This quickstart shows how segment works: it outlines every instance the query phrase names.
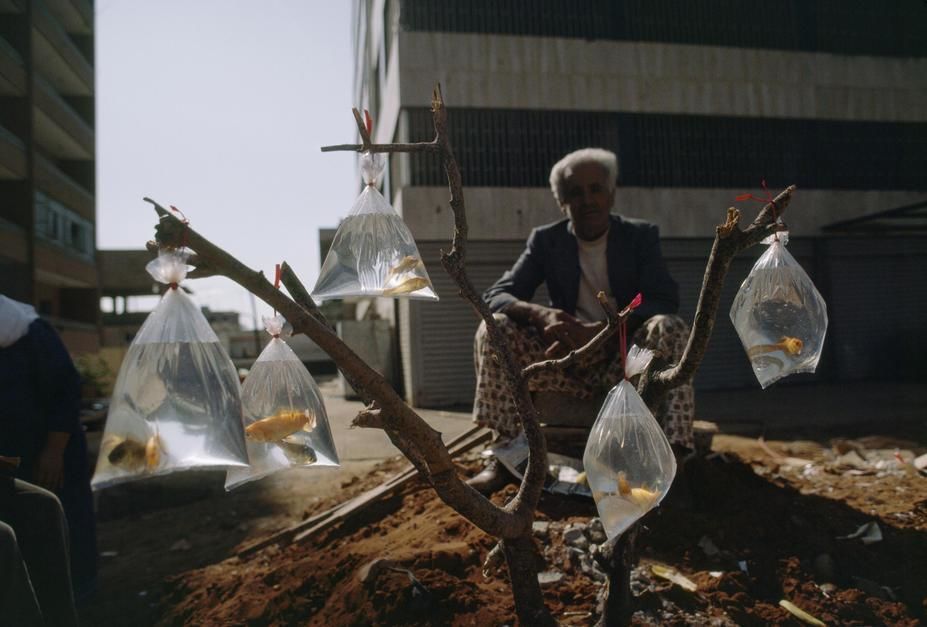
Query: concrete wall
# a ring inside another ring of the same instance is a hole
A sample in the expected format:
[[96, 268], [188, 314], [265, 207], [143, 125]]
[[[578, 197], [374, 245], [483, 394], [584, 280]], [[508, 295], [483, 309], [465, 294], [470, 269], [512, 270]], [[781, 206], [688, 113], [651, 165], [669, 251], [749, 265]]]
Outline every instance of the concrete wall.
[[449, 106], [469, 107], [648, 112], [880, 121], [927, 121], [927, 59], [890, 58], [708, 46], [477, 34], [401, 32], [399, 37], [400, 93], [402, 106], [421, 106], [436, 80], [441, 82]]
[[[752, 190], [632, 187], [617, 189], [615, 211], [623, 215], [644, 219], [659, 224], [663, 237], [712, 237], [716, 225], [724, 220], [726, 207], [736, 205], [743, 210], [745, 220], [752, 220], [761, 205], [754, 202], [734, 203], [737, 194]], [[548, 188], [464, 188], [470, 240], [516, 240], [526, 238], [533, 227], [560, 219], [561, 214]], [[803, 236], [818, 235], [822, 226], [874, 212], [925, 200], [925, 194], [916, 192], [807, 190], [798, 189], [784, 219], [792, 231]], [[453, 218], [448, 204], [449, 192], [445, 187], [405, 187], [396, 196], [395, 205], [417, 240], [449, 240], [453, 234]]]

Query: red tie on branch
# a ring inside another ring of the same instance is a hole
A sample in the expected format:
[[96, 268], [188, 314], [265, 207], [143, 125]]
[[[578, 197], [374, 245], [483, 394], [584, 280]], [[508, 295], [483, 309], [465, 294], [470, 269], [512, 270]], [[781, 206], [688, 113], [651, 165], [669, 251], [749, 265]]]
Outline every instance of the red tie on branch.
[[[627, 350], [627, 315], [621, 319], [619, 326], [619, 337], [622, 369], [625, 380], [627, 378], [626, 374]], [[639, 307], [642, 303], [642, 294], [638, 293], [626, 308], [627, 314]]]
[[[757, 197], [751, 193], [747, 193], [736, 196], [734, 200], [739, 201], [752, 200], [766, 204], [770, 204], [772, 207], [773, 221], [778, 223], [778, 207], [774, 199], [768, 189], [765, 179], [761, 179], [761, 186], [766, 194], [766, 198]], [[774, 235], [774, 240], [779, 241], [778, 231]]]
[[364, 110], [366, 128], [368, 135], [371, 139], [372, 143], [373, 120], [368, 110]]

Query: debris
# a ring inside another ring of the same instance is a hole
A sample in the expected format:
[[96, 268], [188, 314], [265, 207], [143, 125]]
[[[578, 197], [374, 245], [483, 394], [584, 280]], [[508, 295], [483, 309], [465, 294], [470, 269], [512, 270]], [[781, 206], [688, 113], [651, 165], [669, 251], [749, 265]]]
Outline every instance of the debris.
[[655, 576], [665, 579], [691, 592], [697, 591], [697, 585], [685, 576], [670, 568], [656, 564], [652, 564], [651, 570]]
[[866, 545], [872, 544], [880, 541], [884, 538], [877, 522], [871, 521], [859, 527], [854, 533], [843, 536], [838, 536], [837, 539], [854, 539], [858, 538]]
[[563, 531], [563, 539], [565, 544], [582, 549], [587, 549], [589, 545], [589, 541], [585, 535], [586, 525], [575, 523]]
[[539, 585], [543, 587], [558, 584], [564, 579], [564, 574], [559, 571], [543, 571], [537, 575]]
[[607, 536], [602, 521], [598, 518], [592, 518], [589, 523], [587, 529], [587, 536], [592, 543], [597, 544], [602, 544], [607, 541]]
[[375, 580], [377, 576], [384, 568], [396, 567], [397, 563], [391, 560], [384, 558], [377, 558], [367, 563], [358, 570], [357, 577], [360, 583], [367, 583], [368, 581]]
[[99, 555], [100, 555], [100, 557], [108, 558], [115, 557], [119, 555], [118, 551], [110, 550], [106, 551], [101, 551]]
[[834, 460], [833, 464], [837, 467], [847, 468], [859, 470], [871, 470], [872, 468], [870, 463], [854, 450], [852, 450], [842, 455], [841, 455]]
[[801, 458], [781, 455], [772, 450], [766, 443], [764, 438], [760, 437], [757, 441], [760, 448], [775, 460], [778, 464], [785, 466], [798, 467], [802, 468], [809, 465], [813, 464], [812, 460]]
[[549, 532], [550, 522], [546, 521], [534, 521], [532, 525], [532, 529], [534, 536], [540, 539], [547, 539], [549, 536]]
[[410, 609], [419, 611], [427, 609], [432, 603], [433, 596], [429, 589], [417, 579], [412, 571], [408, 569], [396, 566], [388, 565], [383, 568], [393, 571], [406, 574], [412, 586], [411, 597], [409, 604]]
[[835, 584], [829, 583], [823, 583], [818, 586], [822, 593], [826, 598], [830, 598], [832, 594], [836, 592], [837, 588]]
[[182, 537], [181, 539], [172, 544], [169, 550], [172, 551], [189, 551], [192, 547], [192, 543], [188, 540]]
[[709, 571], [709, 575], [713, 578], [720, 578], [724, 575], [723, 571]]
[[779, 601], [779, 605], [791, 614], [800, 620], [808, 624], [822, 627], [826, 627], [826, 624], [785, 599]]
[[740, 569], [740, 570], [746, 574], [749, 574], [747, 562], [745, 560], [741, 560], [737, 562]]
[[919, 471], [923, 474], [927, 475], [927, 453], [926, 453], [915, 458], [912, 463], [915, 467]]

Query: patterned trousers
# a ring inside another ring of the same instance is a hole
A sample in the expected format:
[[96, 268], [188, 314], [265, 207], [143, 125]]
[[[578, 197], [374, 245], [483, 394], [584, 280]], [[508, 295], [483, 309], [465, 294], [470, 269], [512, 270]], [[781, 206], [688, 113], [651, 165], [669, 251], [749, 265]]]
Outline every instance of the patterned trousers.
[[[515, 405], [499, 364], [492, 355], [485, 323], [481, 323], [475, 337], [474, 358], [477, 377], [473, 416], [475, 422], [496, 431], [504, 438], [516, 437], [520, 430]], [[547, 372], [533, 378], [529, 384], [530, 391], [559, 392], [582, 399], [587, 399], [604, 394], [622, 379], [620, 357], [608, 353], [603, 349], [600, 356], [590, 358], [584, 365], [571, 367], [565, 371]], [[688, 341], [689, 327], [678, 315], [656, 315], [647, 320], [633, 336], [633, 344], [659, 352], [667, 364], [678, 363]], [[672, 444], [693, 448], [694, 391], [690, 382], [670, 391], [654, 415]], [[522, 367], [545, 359], [545, 347], [537, 330], [532, 326], [520, 326], [503, 314], [494, 315], [514, 354], [518, 365]]]

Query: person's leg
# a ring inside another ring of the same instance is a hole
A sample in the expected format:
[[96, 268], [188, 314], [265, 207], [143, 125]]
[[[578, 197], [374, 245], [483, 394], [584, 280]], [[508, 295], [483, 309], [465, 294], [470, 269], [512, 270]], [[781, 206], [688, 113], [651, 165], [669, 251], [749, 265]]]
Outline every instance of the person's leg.
[[[477, 378], [473, 414], [474, 421], [495, 431], [499, 441], [515, 438], [521, 430], [512, 392], [506, 382], [503, 367], [493, 354], [485, 324], [481, 324], [476, 335], [474, 345], [474, 359]], [[516, 367], [522, 368], [532, 363], [546, 359], [545, 348], [535, 327], [521, 327], [505, 315], [496, 314], [495, 318], [514, 356]], [[547, 372], [530, 380], [528, 387], [531, 392], [541, 391], [560, 392], [580, 398], [590, 398], [600, 390], [590, 385], [590, 379], [584, 370], [573, 369], [569, 372], [559, 371]], [[494, 457], [483, 471], [468, 481], [471, 486], [483, 493], [493, 492], [513, 479]]]
[[48, 624], [59, 626], [78, 625], [72, 590], [68, 546], [68, 528], [60, 502], [50, 491], [17, 479], [14, 483], [13, 505], [11, 512], [11, 524], [16, 531], [23, 557], [28, 568], [37, 599]]
[[0, 623], [13, 625], [40, 626], [44, 624], [27, 569], [22, 557], [15, 532], [8, 524], [0, 521], [0, 609]]
[[[690, 450], [694, 448], [693, 423], [695, 413], [694, 390], [690, 382], [670, 390], [656, 412], [655, 417], [663, 428], [671, 444], [675, 447], [684, 447]], [[689, 327], [681, 317], [673, 315], [657, 315], [648, 319], [634, 335], [634, 343], [657, 352], [667, 364], [674, 364], [679, 362], [687, 344], [689, 335]]]
[[[511, 391], [506, 381], [504, 367], [494, 356], [485, 322], [481, 322], [474, 339], [474, 363], [476, 375], [476, 388], [473, 411], [473, 420], [479, 424], [494, 430], [501, 438], [508, 439], [516, 436], [520, 429], [517, 418], [517, 412]], [[519, 367], [536, 359], [544, 354], [544, 348], [534, 328], [521, 327], [505, 315], [495, 314], [497, 325], [504, 336]]]
[[[493, 355], [485, 324], [481, 323], [476, 334], [474, 344], [474, 357], [476, 376], [476, 390], [473, 412], [473, 421], [496, 431], [503, 439], [517, 436], [520, 431], [517, 412], [511, 391], [505, 379], [503, 366]], [[574, 367], [568, 371], [559, 370], [543, 373], [531, 379], [528, 386], [530, 391], [560, 392], [580, 398], [590, 398], [599, 392], [597, 378], [591, 376], [591, 372], [601, 368], [603, 364], [593, 364], [585, 368]], [[495, 318], [510, 347], [517, 367], [522, 368], [533, 363], [547, 359], [544, 346], [536, 329], [531, 326], [520, 326], [503, 314], [495, 314]]]

